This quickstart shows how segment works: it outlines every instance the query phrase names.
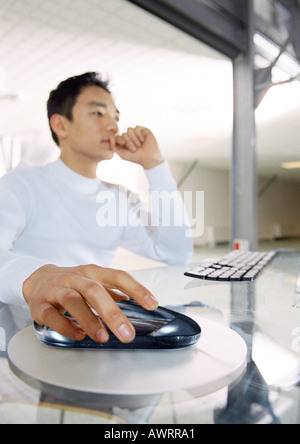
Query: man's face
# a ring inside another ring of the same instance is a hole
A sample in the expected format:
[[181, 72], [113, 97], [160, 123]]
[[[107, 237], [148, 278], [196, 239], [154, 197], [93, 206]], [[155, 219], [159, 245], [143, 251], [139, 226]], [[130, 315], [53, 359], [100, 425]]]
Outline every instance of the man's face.
[[78, 97], [72, 111], [73, 121], [66, 120], [66, 137], [65, 142], [70, 150], [75, 154], [89, 158], [98, 162], [102, 160], [108, 160], [112, 158], [114, 154], [110, 141], [110, 136], [115, 136], [118, 132], [119, 112], [110, 94], [100, 87], [95, 86], [91, 86], [85, 88]]

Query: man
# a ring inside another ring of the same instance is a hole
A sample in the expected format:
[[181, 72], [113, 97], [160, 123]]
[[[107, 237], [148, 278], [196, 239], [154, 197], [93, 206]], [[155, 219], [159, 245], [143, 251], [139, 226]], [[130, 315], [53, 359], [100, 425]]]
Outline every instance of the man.
[[[148, 310], [157, 309], [158, 302], [151, 292], [125, 272], [108, 268], [118, 246], [170, 264], [187, 263], [192, 254], [192, 240], [186, 235], [187, 225], [165, 227], [160, 223], [149, 226], [145, 224], [130, 224], [102, 225], [97, 216], [102, 195], [111, 196], [111, 202], [123, 213], [124, 194], [118, 187], [103, 183], [95, 175], [100, 161], [111, 159], [116, 152], [121, 158], [141, 165], [145, 170], [152, 191], [176, 192], [176, 185], [162, 156], [155, 138], [149, 129], [142, 127], [130, 128], [121, 136], [118, 132], [119, 113], [106, 82], [96, 73], [87, 73], [65, 80], [51, 93], [48, 102], [48, 117], [53, 138], [61, 150], [60, 160], [42, 167], [29, 167], [23, 164], [0, 180], [0, 300], [6, 303], [27, 302], [34, 320], [40, 324], [45, 324], [64, 335], [76, 340], [82, 340], [87, 334], [97, 342], [106, 342], [109, 337], [107, 330], [91, 308], [97, 313], [113, 333], [123, 342], [133, 341], [135, 334], [134, 328], [115, 303], [120, 298], [132, 298]], [[63, 316], [65, 311], [69, 312], [79, 325], [74, 324]], [[183, 208], [178, 193], [175, 198], [177, 211]]]

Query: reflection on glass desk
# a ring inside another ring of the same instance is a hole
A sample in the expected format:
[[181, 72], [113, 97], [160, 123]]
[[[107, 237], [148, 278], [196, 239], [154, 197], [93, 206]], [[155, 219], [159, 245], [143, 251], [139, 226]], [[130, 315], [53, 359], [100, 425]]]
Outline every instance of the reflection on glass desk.
[[260, 423], [275, 424], [300, 424], [300, 418], [300, 256], [300, 252], [286, 250], [281, 252], [254, 283], [243, 282], [225, 283], [207, 282], [185, 277], [186, 267], [165, 267], [132, 272], [133, 276], [149, 287], [159, 300], [160, 304], [189, 315], [196, 314], [200, 317], [228, 326], [237, 332], [246, 341], [248, 349], [247, 368], [245, 374], [233, 384], [207, 396], [199, 396], [196, 391], [180, 390], [163, 394], [142, 408], [136, 409], [112, 404], [107, 397], [105, 406], [101, 401], [86, 402], [75, 400], [58, 399], [48, 393], [31, 388], [13, 374], [9, 367], [7, 357], [7, 347], [10, 340], [17, 332], [32, 324], [28, 308], [24, 306], [0, 305], [0, 423], [73, 423], [132, 424], [256, 424]]

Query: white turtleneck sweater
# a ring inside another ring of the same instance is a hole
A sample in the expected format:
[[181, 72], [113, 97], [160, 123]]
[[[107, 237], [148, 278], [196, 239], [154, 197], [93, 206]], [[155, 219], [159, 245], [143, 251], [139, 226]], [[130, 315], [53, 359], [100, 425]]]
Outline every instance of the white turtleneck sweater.
[[79, 175], [70, 169], [60, 160], [42, 167], [30, 167], [23, 163], [0, 180], [0, 301], [11, 304], [25, 303], [22, 291], [23, 282], [37, 269], [47, 264], [68, 267], [93, 263], [105, 267], [111, 266], [117, 248], [121, 247], [149, 258], [172, 264], [185, 264], [190, 260], [193, 248], [184, 207], [167, 163], [162, 164], [150, 170], [145, 170], [149, 183], [150, 191], [157, 196], [161, 192], [172, 195], [171, 204], [171, 217], [169, 205], [162, 209], [162, 204], [153, 203], [152, 210], [155, 214], [150, 220], [141, 206], [140, 202], [125, 190], [117, 186], [105, 183], [98, 179], [89, 179]]

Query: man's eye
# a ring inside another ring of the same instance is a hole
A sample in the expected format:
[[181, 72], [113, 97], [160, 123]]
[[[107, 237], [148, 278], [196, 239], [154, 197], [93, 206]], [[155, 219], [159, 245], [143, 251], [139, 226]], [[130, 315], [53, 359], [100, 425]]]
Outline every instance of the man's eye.
[[103, 113], [102, 113], [98, 111], [97, 111], [93, 113], [95, 116], [103, 116]]

